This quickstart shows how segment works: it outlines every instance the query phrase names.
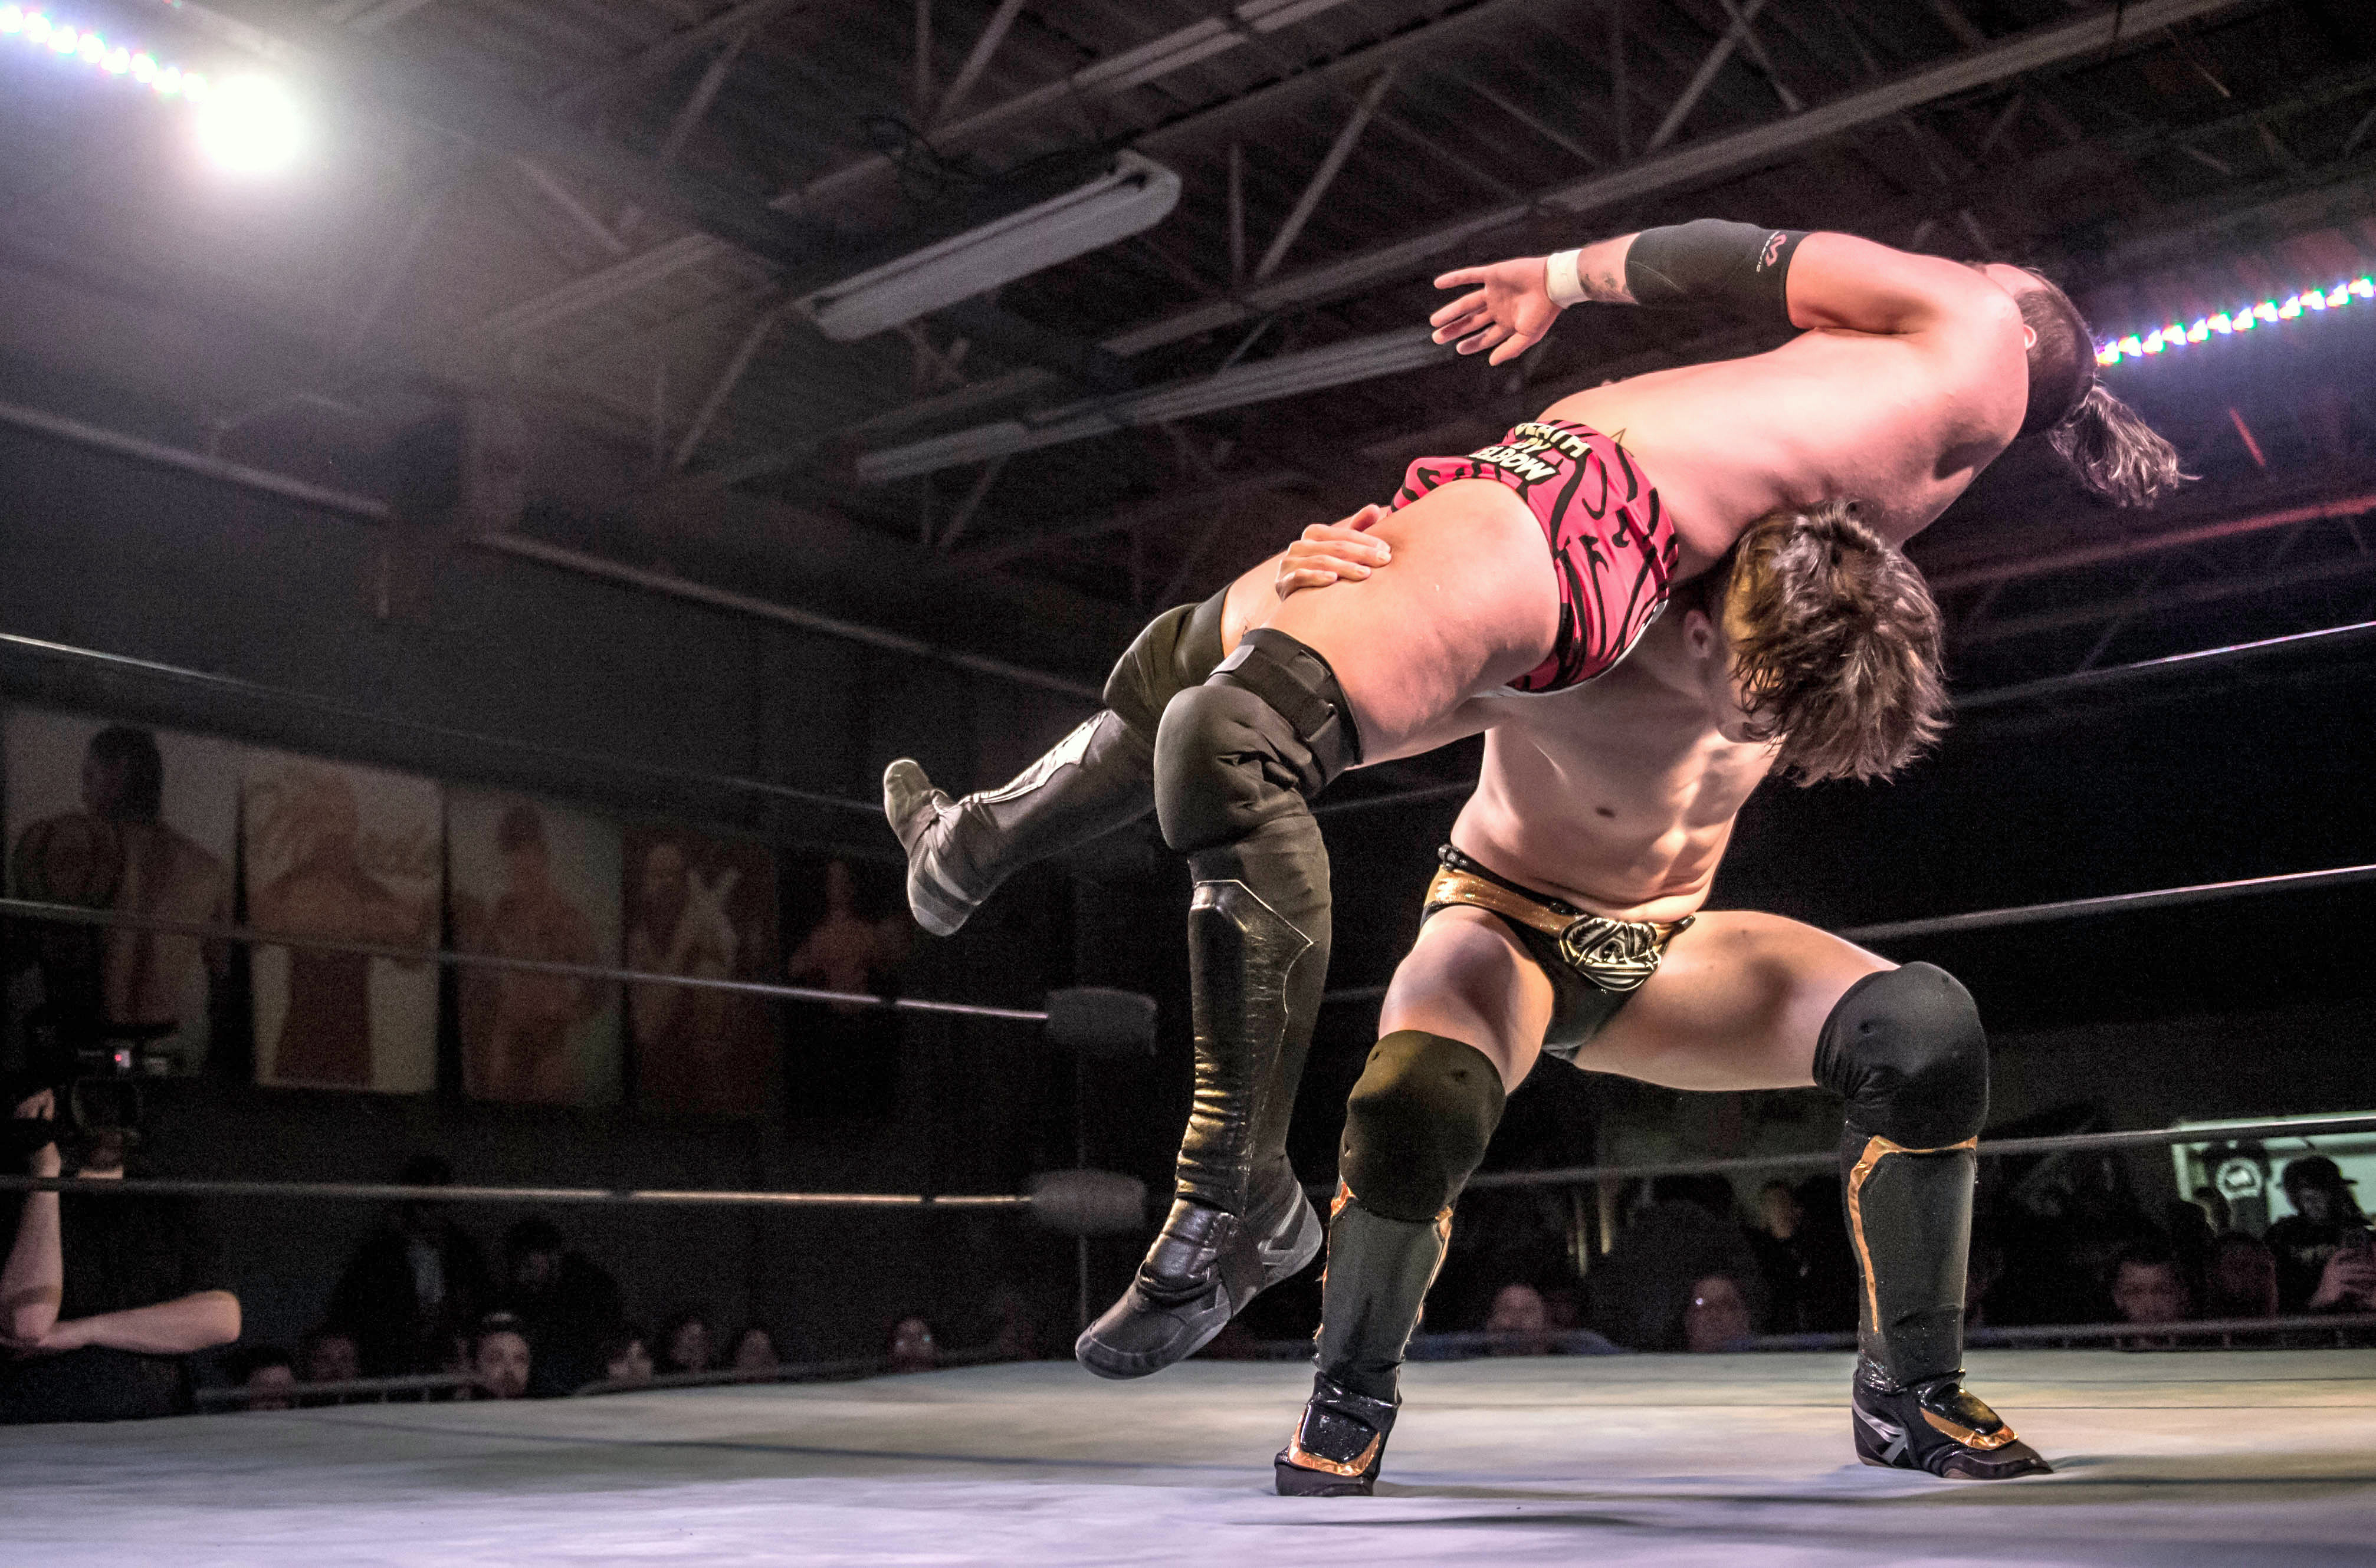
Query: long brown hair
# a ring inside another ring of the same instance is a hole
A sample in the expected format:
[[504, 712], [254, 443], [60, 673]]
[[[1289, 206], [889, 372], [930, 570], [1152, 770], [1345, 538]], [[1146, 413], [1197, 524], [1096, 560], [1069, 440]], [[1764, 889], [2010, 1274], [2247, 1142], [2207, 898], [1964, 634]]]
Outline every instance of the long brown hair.
[[1754, 735], [1780, 742], [1776, 770], [1805, 785], [1827, 778], [1884, 778], [1912, 762], [1943, 732], [1947, 702], [1942, 676], [1942, 620], [1922, 576], [1900, 552], [1857, 519], [1851, 503], [1832, 503], [1805, 513], [1775, 513], [1751, 525], [1721, 564], [1702, 580], [1710, 614], [1721, 614]]
[[2050, 445], [2073, 468], [2085, 488], [2122, 506], [2145, 505], [2195, 476], [2184, 474], [2176, 449], [2095, 377], [2095, 341], [2086, 321], [2065, 292], [2044, 275], [2024, 267], [2038, 286], [2015, 295], [2024, 323], [2036, 337], [2028, 354], [2029, 388], [2021, 434], [2046, 434]]

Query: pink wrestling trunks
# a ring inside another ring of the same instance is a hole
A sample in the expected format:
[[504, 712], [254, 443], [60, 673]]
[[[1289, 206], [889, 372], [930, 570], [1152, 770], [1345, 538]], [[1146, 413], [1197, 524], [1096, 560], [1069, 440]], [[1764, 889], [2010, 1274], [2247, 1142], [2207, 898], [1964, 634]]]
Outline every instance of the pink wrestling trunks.
[[1412, 463], [1392, 505], [1397, 511], [1446, 482], [1491, 478], [1517, 491], [1542, 527], [1559, 580], [1561, 620], [1553, 649], [1545, 662], [1508, 684], [1522, 693], [1551, 693], [1589, 680], [1618, 665], [1665, 605], [1680, 547], [1654, 489], [1617, 441], [1583, 424], [1549, 420], [1520, 423], [1501, 442], [1463, 457], [1426, 457]]

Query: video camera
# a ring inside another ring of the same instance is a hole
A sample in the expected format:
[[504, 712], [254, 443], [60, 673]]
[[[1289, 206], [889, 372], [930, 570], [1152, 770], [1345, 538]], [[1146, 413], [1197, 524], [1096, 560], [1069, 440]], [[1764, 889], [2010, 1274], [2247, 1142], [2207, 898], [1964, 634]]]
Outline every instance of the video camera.
[[[148, 1048], [175, 1030], [172, 1024], [152, 1029], [100, 1028], [86, 1021], [63, 1018], [46, 1004], [34, 1009], [25, 1019], [24, 1067], [6, 1078], [6, 1105], [0, 1108], [0, 1158], [17, 1167], [54, 1140], [79, 1162], [106, 1143], [128, 1151], [139, 1143], [145, 1106], [137, 1076], [156, 1071]], [[54, 1090], [57, 1104], [53, 1120], [18, 1118], [6, 1112], [43, 1089]]]

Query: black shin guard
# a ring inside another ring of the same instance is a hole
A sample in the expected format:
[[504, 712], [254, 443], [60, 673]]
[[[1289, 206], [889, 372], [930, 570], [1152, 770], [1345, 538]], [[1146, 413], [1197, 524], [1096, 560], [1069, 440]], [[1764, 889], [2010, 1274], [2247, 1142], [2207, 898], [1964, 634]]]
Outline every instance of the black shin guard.
[[1143, 817], [1152, 806], [1154, 745], [1161, 712], [1175, 695], [1207, 679], [1221, 658], [1223, 591], [1200, 604], [1170, 610], [1145, 627], [1110, 673], [1103, 694], [1106, 707], [1002, 788], [950, 800], [911, 758], [895, 761], [884, 775], [885, 811], [909, 858], [908, 895], [916, 920], [934, 935], [951, 935], [1013, 873]]
[[1332, 1213], [1313, 1394], [1287, 1448], [1276, 1458], [1276, 1484], [1281, 1494], [1332, 1495], [1372, 1491], [1398, 1401], [1398, 1372], [1448, 1243], [1453, 1204], [1490, 1143], [1506, 1097], [1491, 1059], [1464, 1042], [1419, 1031], [1396, 1031], [1379, 1041], [1348, 1099], [1339, 1193]]
[[1168, 844], [1189, 856], [1195, 883], [1188, 932], [1197, 1068], [1195, 1100], [1179, 1163], [1179, 1193], [1190, 1200], [1240, 1214], [1255, 1158], [1283, 1137], [1325, 981], [1332, 936], [1328, 861], [1308, 799], [1359, 758], [1358, 740], [1346, 701], [1325, 660], [1291, 637], [1263, 628], [1251, 633], [1206, 684], [1183, 695], [1165, 712], [1157, 756], [1157, 806]]
[[[1178, 1164], [1177, 1203], [1129, 1292], [1085, 1332], [1075, 1349], [1083, 1364], [1106, 1376], [1138, 1376], [1194, 1352], [1260, 1289], [1294, 1272], [1318, 1249], [1319, 1229], [1283, 1155], [1284, 1134], [1325, 981], [1330, 932], [1326, 854], [1306, 798], [1359, 758], [1351, 715], [1324, 659], [1293, 639], [1267, 630], [1253, 630], [1207, 683], [1180, 695], [1164, 710], [1157, 751], [1157, 800], [1168, 843], [1189, 856], [1195, 881], [1189, 926], [1196, 1073], [1194, 1101]], [[1273, 1190], [1295, 1193], [1294, 1202], [1273, 1218]]]
[[1961, 1387], [1963, 1308], [1977, 1158], [1974, 1149], [1988, 1107], [1988, 1044], [1969, 992], [1941, 968], [1919, 963], [1866, 977], [1848, 989], [1825, 1022], [1816, 1051], [1815, 1076], [1848, 1100], [1840, 1152], [1844, 1206], [1859, 1270], [1859, 1367], [1854, 1394], [1857, 1450], [1867, 1462], [1978, 1479], [2043, 1472], [2047, 1467], [1985, 1404]]

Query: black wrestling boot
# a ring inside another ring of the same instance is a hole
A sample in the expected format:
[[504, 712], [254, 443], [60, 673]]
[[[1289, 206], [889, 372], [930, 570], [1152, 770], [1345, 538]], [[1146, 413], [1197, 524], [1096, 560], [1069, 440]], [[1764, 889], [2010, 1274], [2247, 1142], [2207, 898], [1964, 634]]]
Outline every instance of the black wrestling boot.
[[1002, 788], [951, 801], [910, 758], [893, 762], [884, 776], [885, 814], [909, 857], [909, 905], [921, 926], [936, 935], [952, 935], [1007, 877], [1029, 863], [1065, 851], [1147, 814], [1154, 807], [1153, 744], [1164, 709], [1174, 695], [1205, 681], [1221, 660], [1226, 588], [1202, 603], [1169, 609], [1144, 627], [1110, 673], [1102, 693], [1104, 709]]
[[902, 757], [884, 773], [884, 813], [908, 855], [908, 903], [920, 926], [938, 936], [953, 935], [1009, 875], [1033, 862], [1065, 851], [1145, 815], [1153, 808], [1153, 745], [1110, 710], [1095, 715], [1002, 788], [953, 799], [933, 785], [918, 763]]
[[1450, 1209], [1425, 1222], [1395, 1219], [1373, 1214], [1341, 1182], [1332, 1210], [1321, 1326], [1315, 1341], [1315, 1390], [1289, 1443], [1275, 1460], [1275, 1484], [1280, 1495], [1368, 1495], [1372, 1491], [1399, 1400], [1398, 1377], [1409, 1339], [1449, 1244]]
[[1382, 1464], [1384, 1448], [1398, 1409], [1396, 1401], [1371, 1398], [1342, 1386], [1323, 1372], [1315, 1374], [1313, 1392], [1289, 1443], [1275, 1459], [1275, 1484], [1278, 1496], [1372, 1496]]
[[1871, 1361], [1860, 1359], [1853, 1385], [1852, 1415], [1856, 1453], [1865, 1465], [1928, 1472], [1946, 1479], [1989, 1480], [2052, 1473], [2049, 1466], [1984, 1402], [1962, 1387], [1960, 1371], [1912, 1386], [1897, 1384]]
[[1247, 1218], [1180, 1196], [1127, 1292], [1077, 1338], [1075, 1359], [1094, 1374], [1115, 1380], [1146, 1375], [1192, 1355], [1213, 1338], [1256, 1294], [1301, 1271], [1319, 1253], [1325, 1235], [1320, 1221], [1282, 1156], [1271, 1167]]
[[1962, 1316], [1976, 1158], [1971, 1142], [1918, 1150], [1861, 1134], [1851, 1124], [1844, 1133], [1845, 1200], [1859, 1275], [1859, 1361], [1852, 1390], [1852, 1430], [1858, 1457], [1871, 1465], [1921, 1470], [1950, 1479], [1991, 1479], [2051, 1472], [2049, 1467], [1989, 1406], [1961, 1386]]

